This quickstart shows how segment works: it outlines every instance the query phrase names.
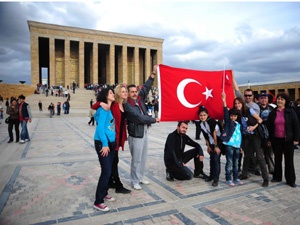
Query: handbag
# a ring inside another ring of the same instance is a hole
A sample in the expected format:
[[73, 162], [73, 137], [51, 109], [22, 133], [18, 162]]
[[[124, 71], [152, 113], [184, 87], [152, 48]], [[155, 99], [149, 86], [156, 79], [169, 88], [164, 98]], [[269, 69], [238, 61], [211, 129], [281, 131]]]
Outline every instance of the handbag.
[[263, 139], [268, 139], [269, 137], [269, 133], [266, 125], [264, 124], [259, 124], [257, 128], [259, 136]]
[[10, 121], [10, 116], [5, 119], [5, 123], [8, 124]]

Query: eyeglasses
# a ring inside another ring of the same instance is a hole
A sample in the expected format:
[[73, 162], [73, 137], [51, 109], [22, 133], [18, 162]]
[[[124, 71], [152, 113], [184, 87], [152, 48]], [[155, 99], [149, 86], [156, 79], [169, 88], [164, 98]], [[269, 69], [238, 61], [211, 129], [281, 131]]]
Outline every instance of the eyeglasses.
[[245, 93], [244, 97], [252, 97], [252, 95], [246, 95]]

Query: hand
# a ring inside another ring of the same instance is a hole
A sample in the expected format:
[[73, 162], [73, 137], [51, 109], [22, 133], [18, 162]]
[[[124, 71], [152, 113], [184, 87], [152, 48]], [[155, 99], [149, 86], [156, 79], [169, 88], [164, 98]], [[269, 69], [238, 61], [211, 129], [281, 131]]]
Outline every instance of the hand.
[[299, 144], [299, 141], [295, 141], [293, 142], [295, 146]]
[[215, 147], [215, 149], [214, 149], [218, 156], [219, 154], [220, 156], [221, 151], [219, 147]]
[[28, 121], [31, 122], [32, 122], [32, 119], [30, 117]]
[[100, 105], [105, 111], [108, 111], [110, 108], [111, 107], [107, 104], [103, 102], [101, 102]]
[[226, 93], [224, 92], [223, 91], [221, 95], [223, 103], [225, 100], [226, 102]]
[[207, 152], [210, 153], [212, 151], [210, 147], [211, 146], [207, 146]]
[[[271, 147], [272, 146], [271, 141], [268, 141], [267, 144], [268, 147]], [[295, 142], [294, 141], [294, 143], [295, 143]]]
[[158, 118], [156, 118], [156, 122], [159, 123], [160, 121], [160, 119]]
[[153, 72], [157, 74], [157, 69], [158, 65], [154, 65], [153, 70]]
[[252, 126], [248, 126], [247, 129], [248, 132], [253, 132], [256, 127]]
[[108, 154], [110, 151], [109, 147], [107, 145], [106, 147], [102, 147], [102, 149], [100, 151], [102, 157], [104, 157], [108, 156]]
[[204, 160], [204, 156], [203, 155], [199, 155], [199, 161], [203, 162], [202, 161]]

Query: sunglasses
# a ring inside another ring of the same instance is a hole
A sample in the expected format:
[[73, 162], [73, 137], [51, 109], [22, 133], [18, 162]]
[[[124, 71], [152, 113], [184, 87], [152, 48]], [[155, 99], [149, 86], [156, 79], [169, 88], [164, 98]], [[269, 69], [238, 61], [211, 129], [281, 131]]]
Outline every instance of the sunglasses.
[[252, 95], [244, 95], [244, 97], [252, 97]]

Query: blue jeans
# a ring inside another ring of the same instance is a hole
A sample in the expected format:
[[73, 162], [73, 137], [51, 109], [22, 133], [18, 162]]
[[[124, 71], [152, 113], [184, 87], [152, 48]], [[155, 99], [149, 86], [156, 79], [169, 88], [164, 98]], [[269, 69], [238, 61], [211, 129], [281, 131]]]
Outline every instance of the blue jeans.
[[240, 149], [235, 147], [226, 145], [226, 164], [225, 169], [226, 175], [226, 181], [228, 181], [232, 180], [232, 178], [231, 174], [233, 174], [233, 180], [237, 180], [238, 178], [238, 164], [240, 153]]
[[21, 140], [30, 139], [29, 136], [28, 130], [27, 127], [27, 122], [29, 121], [22, 121], [21, 124], [21, 129], [22, 127], [21, 132]]
[[102, 145], [101, 141], [95, 140], [95, 147], [96, 153], [97, 153], [101, 168], [101, 172], [98, 183], [96, 191], [95, 200], [94, 204], [99, 204], [104, 203], [104, 197], [109, 194], [108, 193], [110, 176], [111, 176], [112, 165], [114, 157], [115, 149], [114, 151], [115, 147], [116, 146], [110, 145], [110, 151], [106, 157], [101, 156], [100, 150], [102, 149]]

